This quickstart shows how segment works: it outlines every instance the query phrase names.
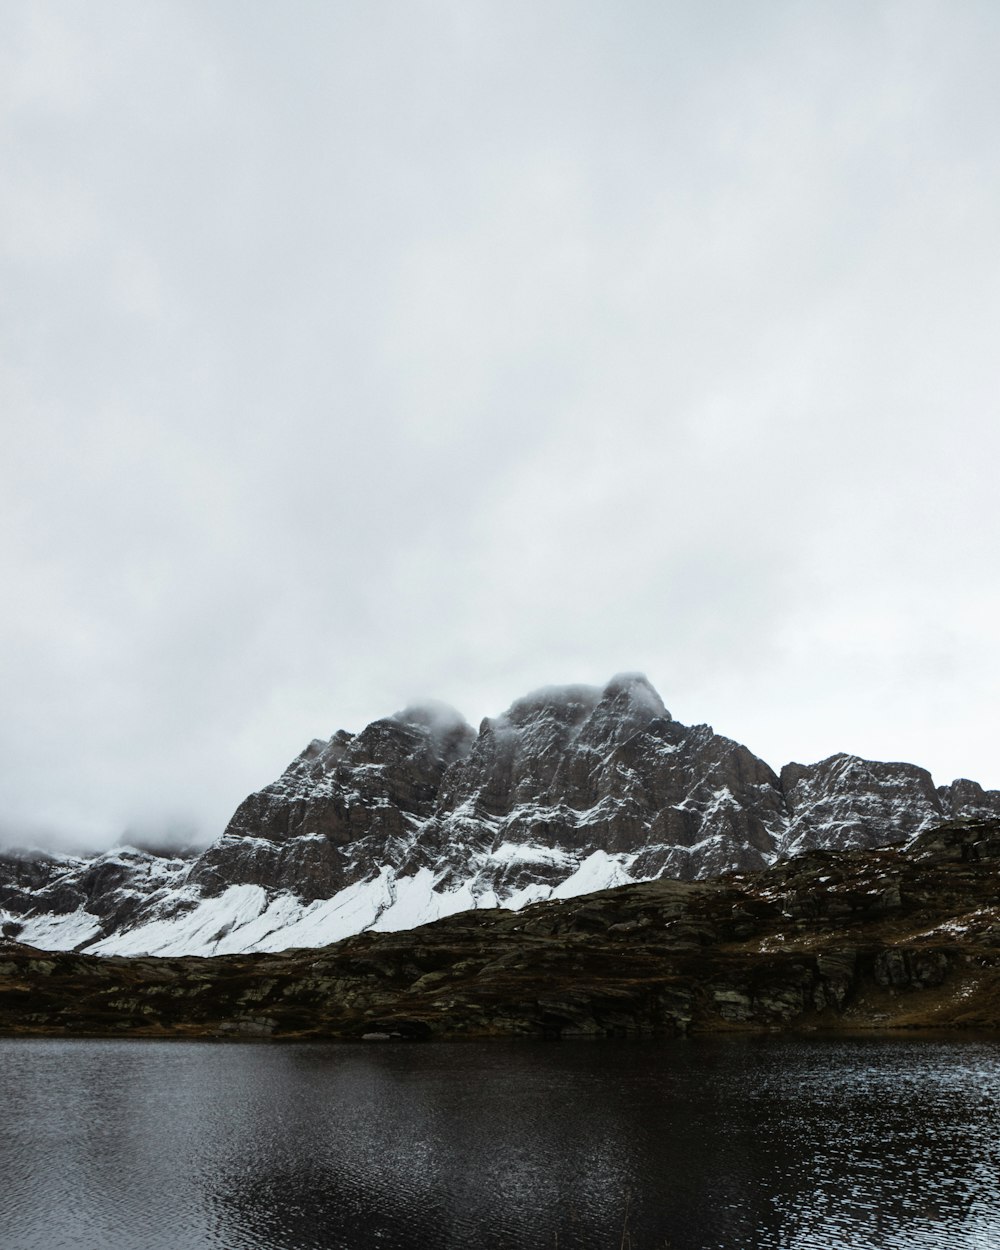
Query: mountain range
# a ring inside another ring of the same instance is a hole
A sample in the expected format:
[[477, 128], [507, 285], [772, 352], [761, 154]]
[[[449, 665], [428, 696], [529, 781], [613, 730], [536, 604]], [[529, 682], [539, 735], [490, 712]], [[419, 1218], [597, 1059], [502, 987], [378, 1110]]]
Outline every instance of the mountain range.
[[665, 1037], [708, 1032], [802, 1030], [810, 1033], [925, 1028], [997, 1029], [1000, 1024], [1000, 901], [997, 891], [1000, 821], [953, 819], [918, 835], [900, 848], [807, 851], [758, 873], [734, 873], [695, 883], [663, 879], [532, 904], [521, 910], [468, 910], [405, 932], [362, 932], [320, 949], [198, 957], [114, 957], [38, 950], [13, 940], [0, 945], [0, 1035], [349, 1040], [368, 1042], [499, 1037]]
[[704, 725], [686, 726], [674, 720], [645, 676], [625, 673], [602, 687], [566, 686], [536, 691], [474, 729], [444, 705], [419, 705], [375, 721], [356, 734], [343, 731], [309, 744], [276, 781], [242, 801], [222, 835], [202, 852], [181, 857], [124, 846], [92, 858], [16, 851], [0, 855], [0, 923], [6, 936], [38, 948], [112, 955], [217, 955], [321, 946], [363, 931], [399, 931], [473, 908], [511, 908], [658, 878], [698, 880], [729, 872], [755, 872], [807, 849], [869, 848], [903, 841], [944, 820], [1000, 817], [1000, 795], [964, 778], [936, 788], [928, 771], [912, 764], [876, 762], [841, 753], [814, 764], [788, 763], [777, 773], [747, 748]]

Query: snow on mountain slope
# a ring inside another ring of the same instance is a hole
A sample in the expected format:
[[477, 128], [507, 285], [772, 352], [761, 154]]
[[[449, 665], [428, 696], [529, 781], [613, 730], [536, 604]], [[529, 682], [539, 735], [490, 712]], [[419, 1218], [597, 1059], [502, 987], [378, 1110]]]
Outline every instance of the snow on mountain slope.
[[687, 727], [675, 722], [646, 678], [629, 673], [600, 688], [576, 686], [537, 691], [473, 731], [456, 712], [439, 705], [413, 708], [374, 722], [357, 735], [340, 731], [327, 741], [315, 740], [276, 781], [240, 804], [224, 834], [197, 858], [167, 858], [125, 847], [91, 859], [23, 854], [0, 856], [0, 918], [5, 932], [44, 949], [77, 949], [106, 954], [216, 954], [322, 945], [365, 929], [401, 930], [472, 907], [518, 907], [548, 897], [562, 898], [661, 875], [693, 879], [731, 870], [752, 870], [811, 846], [870, 846], [904, 838], [952, 815], [1000, 815], [1000, 796], [964, 779], [936, 789], [927, 771], [911, 765], [873, 762], [842, 754], [813, 765], [788, 764], [779, 775], [746, 748], [703, 725]]

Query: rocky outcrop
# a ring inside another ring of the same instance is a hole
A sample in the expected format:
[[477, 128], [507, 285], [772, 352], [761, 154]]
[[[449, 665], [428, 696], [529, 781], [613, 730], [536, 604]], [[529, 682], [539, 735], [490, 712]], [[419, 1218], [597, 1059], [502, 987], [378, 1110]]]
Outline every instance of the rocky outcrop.
[[[129, 925], [150, 908], [173, 897], [175, 889], [190, 871], [190, 860], [142, 851], [126, 846], [90, 859], [30, 853], [13, 853], [0, 857], [0, 931], [8, 934], [23, 928], [23, 916], [36, 917], [36, 928], [41, 929], [50, 921], [56, 933], [94, 937]], [[61, 918], [73, 918], [75, 929], [59, 924]]]
[[987, 819], [1000, 817], [1000, 791], [987, 791], [976, 782], [964, 778], [953, 781], [950, 785], [939, 787], [937, 792], [943, 809], [947, 815], [953, 818]]
[[[811, 766], [788, 764], [781, 770], [780, 781], [789, 817], [780, 847], [785, 854], [811, 846], [838, 847], [852, 846], [871, 847], [885, 843], [887, 830], [891, 830], [899, 841], [934, 823], [956, 814], [952, 795], [936, 790], [930, 774], [924, 769], [905, 763], [877, 763], [841, 753]], [[959, 795], [960, 814], [979, 814], [965, 811]]]
[[187, 881], [212, 896], [235, 884], [257, 884], [273, 890], [291, 890], [306, 902], [330, 897], [357, 878], [357, 868], [392, 862], [432, 813], [445, 771], [469, 753], [476, 735], [457, 713], [443, 707], [411, 709], [374, 722], [356, 736], [340, 730], [327, 743], [315, 739], [274, 783], [247, 798], [236, 811], [221, 839], [196, 860]]
[[[555, 847], [577, 864], [595, 851], [629, 857], [629, 875], [695, 877], [730, 868], [759, 866], [768, 860], [783, 815], [776, 774], [746, 749], [703, 726], [688, 728], [674, 721], [649, 683], [640, 675], [623, 675], [603, 689], [573, 687], [541, 692], [515, 703], [502, 717], [484, 721], [470, 753], [446, 773], [432, 821], [425, 833], [431, 858], [420, 844], [409, 863], [436, 862], [448, 846], [489, 852], [498, 845]], [[529, 858], [482, 866], [479, 877], [484, 888], [514, 890], [533, 883], [536, 871]], [[468, 855], [451, 856], [452, 875], [463, 872]]]
[[471, 907], [520, 906], [549, 897], [567, 897], [624, 882], [664, 878], [698, 880], [723, 872], [754, 871], [808, 848], [871, 847], [902, 841], [947, 818], [1000, 816], [1000, 796], [964, 779], [939, 788], [921, 767], [837, 755], [813, 765], [787, 764], [778, 775], [748, 749], [704, 725], [686, 726], [673, 719], [648, 681], [639, 674], [623, 674], [602, 687], [572, 686], [537, 691], [474, 730], [444, 706], [415, 707], [375, 722], [356, 735], [342, 731], [310, 744], [278, 779], [242, 802], [221, 838], [193, 860], [169, 859], [123, 849], [92, 861], [0, 857], [0, 918], [36, 945], [111, 953], [216, 954], [320, 944], [365, 929], [398, 929]]
[[1000, 1027], [1000, 822], [953, 822], [918, 836], [908, 850], [813, 851], [764, 871], [699, 882], [658, 880], [510, 911], [470, 910], [409, 932], [359, 934], [324, 949], [201, 959], [107, 958], [41, 951], [11, 942], [0, 949], [0, 1033], [207, 1037], [331, 1038], [368, 1040], [506, 1036], [666, 1036], [717, 1030], [828, 1030], [903, 1027]]

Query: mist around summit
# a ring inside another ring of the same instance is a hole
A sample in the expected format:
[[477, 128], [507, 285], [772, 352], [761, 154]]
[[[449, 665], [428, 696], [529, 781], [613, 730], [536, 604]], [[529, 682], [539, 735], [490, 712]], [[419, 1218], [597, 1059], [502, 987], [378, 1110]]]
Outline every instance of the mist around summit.
[[478, 732], [443, 705], [415, 706], [372, 722], [356, 734], [343, 730], [309, 743], [277, 779], [243, 799], [220, 836], [200, 852], [158, 854], [127, 846], [84, 859], [16, 853], [0, 856], [0, 921], [7, 936], [39, 947], [102, 954], [204, 956], [325, 946], [357, 933], [404, 931], [465, 910], [513, 909], [656, 879], [701, 880], [727, 874], [757, 872], [805, 851], [869, 848], [911, 840], [943, 822], [1000, 819], [1000, 794], [965, 778], [937, 787], [928, 771], [913, 764], [871, 761], [842, 752], [813, 764], [787, 763], [778, 773], [746, 747], [703, 724], [687, 726], [674, 719], [644, 675], [630, 672], [598, 686], [545, 687], [516, 700], [503, 715], [482, 720]]

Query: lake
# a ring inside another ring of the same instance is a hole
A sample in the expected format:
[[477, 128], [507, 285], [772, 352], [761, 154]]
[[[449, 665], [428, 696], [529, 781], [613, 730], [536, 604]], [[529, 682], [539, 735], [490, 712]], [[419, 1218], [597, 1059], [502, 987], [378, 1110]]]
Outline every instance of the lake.
[[964, 1038], [787, 1039], [771, 1036], [640, 1042], [275, 1045], [172, 1042], [0, 1039], [0, 1245], [5, 1250], [363, 1250], [431, 1250], [438, 1247], [622, 1250], [992, 1250], [1000, 1244], [1000, 1040]]

